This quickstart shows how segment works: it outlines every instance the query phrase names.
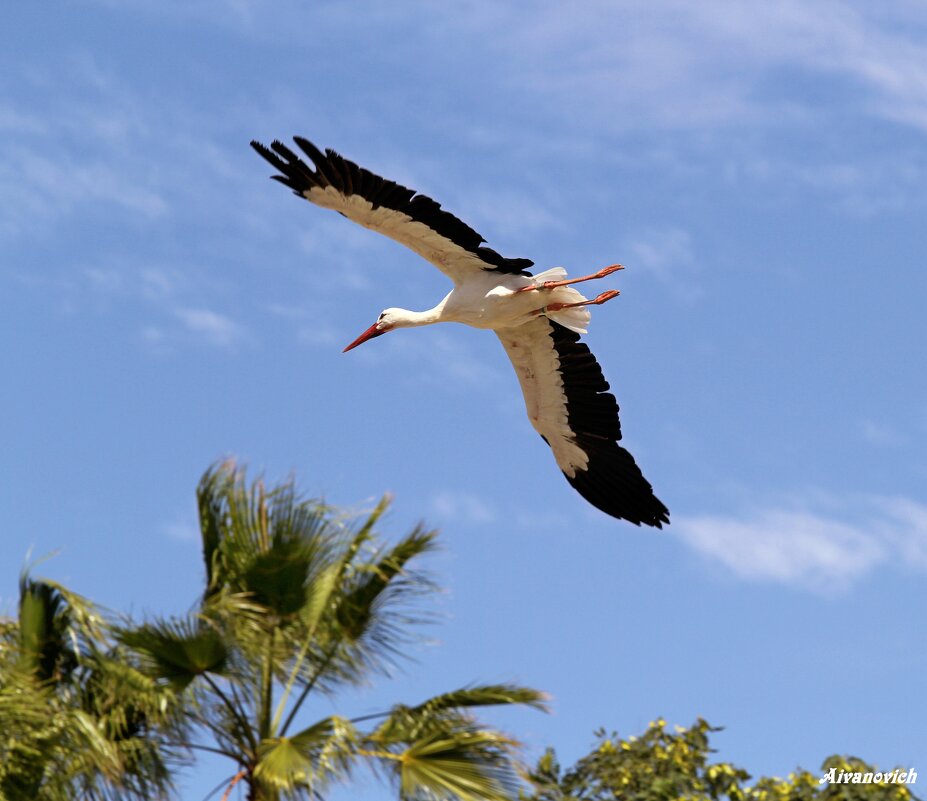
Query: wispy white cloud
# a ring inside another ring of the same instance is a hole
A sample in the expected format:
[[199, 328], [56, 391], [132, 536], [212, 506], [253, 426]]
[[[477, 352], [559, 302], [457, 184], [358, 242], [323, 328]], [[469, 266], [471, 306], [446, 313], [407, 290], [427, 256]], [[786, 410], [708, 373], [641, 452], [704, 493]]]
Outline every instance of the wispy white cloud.
[[283, 319], [296, 320], [304, 320], [307, 314], [306, 309], [302, 306], [286, 303], [272, 302], [264, 305], [263, 310], [275, 317]]
[[16, 91], [7, 90], [8, 98], [0, 96], [0, 127], [16, 134], [0, 154], [0, 229], [8, 234], [40, 236], [58, 221], [72, 219], [111, 224], [125, 220], [141, 227], [161, 224], [180, 208], [186, 221], [196, 214], [208, 215], [218, 210], [245, 225], [250, 209], [234, 201], [242, 194], [229, 188], [255, 177], [246, 167], [244, 142], [233, 158], [218, 144], [229, 123], [223, 112], [207, 104], [192, 106], [180, 93], [164, 94], [140, 88], [105, 56], [83, 48], [61, 53], [55, 61], [24, 61], [18, 65]]
[[[117, 325], [148, 352], [161, 355], [170, 353], [183, 343], [195, 340], [214, 347], [228, 348], [253, 342], [255, 327], [246, 320], [253, 307], [250, 301], [240, 302], [237, 289], [224, 273], [210, 272], [208, 263], [189, 262], [178, 265], [104, 254], [97, 258], [78, 255], [85, 263], [50, 266], [46, 271], [11, 269], [2, 277], [31, 290], [44, 293], [66, 314], [119, 315]], [[292, 333], [302, 342], [327, 345], [348, 342], [348, 332], [342, 337], [335, 328], [324, 321], [311, 320], [312, 314], [294, 303], [264, 303], [257, 306], [260, 311], [290, 325]], [[205, 304], [204, 295], [221, 299]]]
[[889, 498], [884, 501], [884, 511], [890, 522], [884, 534], [890, 540], [907, 563], [917, 570], [927, 571], [927, 505], [904, 498]]
[[529, 236], [543, 230], [564, 230], [565, 224], [543, 198], [509, 190], [488, 192], [474, 189], [464, 196], [460, 205], [466, 208], [466, 216], [480, 232], [494, 242], [507, 242], [527, 241]]
[[791, 585], [823, 593], [843, 590], [878, 567], [891, 563], [919, 571], [927, 571], [927, 506], [911, 499], [870, 497], [818, 503], [819, 509], [812, 509], [806, 504], [760, 509], [740, 515], [709, 515], [674, 519], [672, 531], [703, 557], [719, 564], [742, 580]]
[[76, 268], [69, 265], [66, 272], [70, 279], [67, 283], [58, 283], [59, 288], [90, 295], [98, 299], [113, 298], [121, 300], [144, 300], [156, 305], [171, 301], [188, 289], [190, 282], [189, 276], [182, 276], [176, 269], [157, 266], [141, 266], [114, 259], [102, 259], [82, 268]]
[[491, 37], [515, 68], [512, 78], [542, 94], [583, 109], [620, 128], [678, 127], [687, 128], [732, 124], [782, 122], [815, 115], [817, 100], [813, 95], [802, 101], [799, 92], [777, 97], [766, 80], [780, 70], [792, 70], [792, 82], [811, 76], [844, 79], [867, 91], [854, 101], [863, 111], [927, 129], [927, 45], [903, 23], [923, 19], [923, 11], [913, 6], [898, 12], [901, 19], [887, 20], [875, 5], [832, 0], [814, 4], [793, 0], [759, 5], [727, 0], [708, 0], [700, 3], [672, 0], [657, 5], [640, 0], [586, 0], [563, 13], [562, 5], [550, 0], [526, 18], [515, 5], [506, 6], [500, 21], [498, 8], [484, 15], [472, 7], [456, 7], [459, 21]]
[[62, 57], [55, 70], [45, 64], [21, 63], [17, 90], [25, 97], [0, 105], [0, 129], [9, 129], [16, 135], [0, 155], [0, 227], [10, 234], [42, 232], [57, 219], [70, 216], [107, 217], [117, 211], [146, 220], [158, 219], [169, 212], [170, 206], [159, 171], [149, 158], [138, 158], [138, 147], [150, 144], [158, 117], [142, 101], [137, 92], [129, 89], [114, 72], [102, 69], [90, 51], [78, 51]]
[[165, 353], [168, 336], [162, 327], [154, 325], [144, 325], [140, 332], [141, 340], [150, 351], [158, 353]]
[[78, 160], [63, 152], [53, 158], [20, 148], [12, 148], [0, 162], [0, 199], [5, 200], [0, 217], [0, 226], [10, 234], [18, 234], [26, 230], [35, 230], [36, 225], [46, 227], [59, 217], [69, 215], [79, 208], [85, 210], [110, 205], [148, 219], [158, 218], [168, 212], [168, 203], [157, 189], [136, 184], [126, 179], [126, 173], [109, 164], [94, 160]]
[[377, 273], [378, 248], [383, 248], [383, 244], [375, 234], [327, 211], [321, 210], [307, 208], [305, 216], [299, 218], [300, 231], [295, 238], [299, 248], [306, 256], [304, 269], [321, 292], [326, 293], [350, 291], [366, 291], [375, 286], [370, 276]]
[[[691, 181], [704, 172], [706, 185], [720, 176], [761, 185], [773, 201], [809, 188], [843, 214], [865, 218], [922, 203], [927, 161], [916, 144], [866, 149], [855, 131], [879, 121], [927, 132], [927, 43], [923, 8], [911, 3], [893, 3], [889, 12], [877, 4], [831, 0], [811, 4], [798, 0], [759, 4], [726, 0], [647, 2], [643, 0], [584, 0], [564, 12], [562, 4], [549, 0], [534, 5], [529, 16], [519, 3], [441, 4], [417, 12], [428, 15], [433, 28], [469, 38], [498, 72], [498, 93], [523, 110], [529, 124], [490, 130], [484, 120], [453, 120], [472, 140], [495, 152], [532, 154], [532, 163], [548, 158], [591, 161], [630, 172], [648, 166]], [[881, 137], [889, 125], [871, 128]]]
[[[528, 15], [522, 2], [465, 2], [440, 4], [417, 0], [392, 5], [363, 0], [348, 7], [335, 2], [318, 2], [309, 7], [291, 0], [273, 6], [241, 0], [206, 0], [174, 2], [96, 0], [119, 13], [140, 12], [187, 19], [236, 31], [261, 40], [296, 38], [311, 25], [334, 36], [347, 30], [357, 37], [415, 23], [431, 33], [422, 40], [443, 47], [451, 35], [492, 68], [498, 86], [513, 88], [561, 116], [583, 124], [608, 122], [612, 128], [638, 130], [660, 127], [689, 129], [758, 122], [779, 124], [816, 117], [822, 94], [777, 94], [769, 79], [784, 75], [794, 88], [810, 76], [848, 82], [856, 91], [851, 102], [862, 112], [927, 129], [927, 41], [919, 35], [926, 25], [924, 6], [910, 2], [875, 4], [857, 0], [784, 0], [763, 4], [726, 0], [666, 0], [658, 4], [642, 0], [578, 0], [567, 13], [559, 0], [534, 3]], [[498, 132], [476, 119], [473, 130], [494, 138]]]
[[507, 367], [504, 356], [500, 351], [490, 362], [483, 359], [464, 337], [456, 336], [437, 329], [424, 331], [399, 331], [382, 339], [382, 345], [390, 349], [390, 369], [400, 376], [405, 369], [410, 381], [420, 384], [429, 384], [456, 393], [462, 390], [493, 384], [499, 380], [503, 368]]
[[893, 448], [902, 446], [906, 443], [906, 439], [895, 429], [889, 425], [884, 423], [880, 423], [869, 419], [864, 419], [860, 423], [859, 431], [861, 436], [867, 443], [881, 447], [888, 447]]
[[[347, 337], [340, 337], [337, 329], [323, 322], [317, 322], [310, 325], [305, 325], [299, 328], [297, 335], [299, 341], [313, 346], [326, 347], [335, 346]], [[343, 344], [347, 344], [346, 340]]]
[[177, 308], [175, 313], [189, 331], [200, 336], [210, 344], [222, 347], [228, 347], [241, 341], [245, 334], [245, 329], [226, 315], [204, 308]]
[[765, 510], [744, 518], [698, 517], [674, 521], [674, 530], [696, 551], [722, 564], [740, 578], [825, 588], [842, 586], [870, 570], [885, 558], [885, 549], [877, 539], [859, 529], [811, 513], [776, 510]]
[[659, 228], [649, 228], [630, 237], [624, 249], [629, 255], [626, 260], [631, 267], [639, 267], [653, 275], [662, 283], [670, 287], [681, 296], [689, 299], [701, 295], [702, 291], [691, 278], [697, 266], [692, 249], [691, 238], [688, 232], [675, 226], [666, 226]]
[[24, 113], [5, 104], [0, 106], [0, 130], [19, 135], [33, 135], [46, 133], [47, 125], [43, 120], [36, 116]]
[[161, 526], [161, 531], [163, 535], [172, 540], [180, 542], [194, 542], [199, 541], [200, 537], [199, 529], [193, 520], [183, 519], [177, 519]]
[[439, 518], [455, 520], [459, 522], [478, 524], [491, 523], [497, 519], [497, 514], [489, 502], [477, 495], [463, 490], [443, 490], [433, 495], [430, 504], [434, 514]]
[[176, 291], [180, 283], [175, 272], [151, 267], [141, 269], [140, 275], [141, 291], [142, 295], [150, 299], [155, 300], [166, 298]]
[[759, 183], [772, 193], [784, 186], [800, 186], [810, 189], [824, 198], [830, 198], [837, 208], [854, 216], [865, 219], [882, 212], [901, 209], [923, 184], [927, 165], [919, 151], [868, 154], [865, 159], [853, 161], [827, 160], [803, 161], [767, 153], [758, 156], [745, 154], [728, 164], [726, 177], [732, 184], [744, 179]]
[[136, 327], [136, 336], [149, 352], [167, 353], [180, 341], [194, 336], [212, 346], [228, 347], [244, 342], [248, 337], [248, 328], [228, 314], [204, 307], [190, 300], [206, 286], [213, 287], [211, 281], [194, 277], [195, 270], [180, 271], [172, 267], [135, 265], [116, 260], [104, 260], [82, 268], [69, 265], [58, 273], [40, 274], [14, 273], [13, 278], [22, 284], [54, 294], [68, 313], [81, 313], [91, 309], [96, 313], [134, 307], [129, 323]]

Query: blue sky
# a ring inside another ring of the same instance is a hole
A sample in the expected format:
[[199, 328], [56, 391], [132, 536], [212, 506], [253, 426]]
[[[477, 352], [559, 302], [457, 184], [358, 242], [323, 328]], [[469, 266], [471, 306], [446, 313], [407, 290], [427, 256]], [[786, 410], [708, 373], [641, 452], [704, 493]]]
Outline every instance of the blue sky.
[[[443, 620], [402, 675], [350, 699], [356, 713], [477, 680], [516, 680], [551, 692], [554, 714], [516, 713], [494, 718], [525, 741], [529, 757], [553, 744], [567, 763], [585, 752], [598, 726], [634, 735], [656, 716], [687, 725], [699, 714], [727, 729], [714, 740], [721, 754], [758, 775], [816, 766], [830, 752], [854, 753], [884, 766], [927, 766], [924, 621], [927, 554], [927, 374], [924, 368], [927, 214], [927, 10], [917, 2], [582, 2], [336, 3], [112, 0], [15, 7], [0, 33], [0, 404], [0, 501], [5, 523], [0, 608], [13, 612], [18, 571], [27, 557], [59, 552], [39, 570], [118, 610], [181, 613], [193, 601], [202, 582], [192, 493], [200, 474], [217, 458], [232, 454], [275, 481], [293, 473], [306, 493], [362, 509], [387, 490], [396, 498], [385, 530], [399, 534], [421, 519], [442, 529], [443, 551], [429, 565], [448, 591], [438, 601]], [[340, 350], [389, 306], [428, 309], [447, 291], [446, 278], [403, 248], [288, 195], [246, 144], [299, 134], [431, 196], [477, 228], [500, 253], [583, 274], [619, 260], [629, 268], [606, 281], [623, 295], [595, 312], [588, 340], [619, 398], [626, 443], [672, 512], [672, 526], [646, 532], [599, 514], [570, 489], [525, 418], [517, 382], [494, 336], [454, 325], [400, 332], [343, 355]], [[197, 799], [224, 775], [218, 765], [188, 778], [183, 797]]]

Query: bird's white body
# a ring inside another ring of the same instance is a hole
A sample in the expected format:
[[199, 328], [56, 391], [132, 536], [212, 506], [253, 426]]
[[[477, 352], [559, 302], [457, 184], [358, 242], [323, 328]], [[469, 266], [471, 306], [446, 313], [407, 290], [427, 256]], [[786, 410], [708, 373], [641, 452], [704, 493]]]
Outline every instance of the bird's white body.
[[620, 268], [617, 264], [589, 276], [567, 281], [565, 269], [557, 267], [532, 276], [527, 270], [533, 263], [526, 259], [507, 259], [482, 244], [482, 237], [431, 199], [367, 171], [330, 150], [323, 153], [306, 140], [296, 137], [296, 142], [315, 164], [315, 171], [279, 141], [269, 149], [253, 141], [255, 150], [282, 173], [273, 177], [312, 203], [335, 211], [361, 225], [389, 237], [419, 254], [449, 277], [455, 286], [434, 308], [419, 312], [396, 308], [384, 309], [377, 321], [345, 350], [392, 330], [452, 321], [496, 332], [518, 376], [530, 423], [549, 445], [567, 480], [590, 502], [615, 517], [659, 527], [669, 521], [667, 508], [657, 499], [630, 454], [617, 443], [621, 438], [617, 403], [588, 347], [578, 341], [591, 319], [587, 305], [602, 303], [618, 294], [614, 289], [590, 301], [569, 285], [604, 276]]
[[[458, 322], [477, 328], [494, 330], [503, 344], [517, 374], [531, 424], [548, 443], [560, 468], [570, 477], [574, 477], [577, 469], [586, 469], [589, 460], [586, 453], [575, 444], [568, 423], [566, 399], [555, 350], [550, 347], [546, 325], [539, 322], [540, 305], [552, 303], [581, 303], [588, 299], [570, 286], [556, 287], [546, 292], [542, 302], [535, 291], [523, 291], [528, 287], [541, 287], [545, 281], [565, 280], [566, 271], [558, 266], [534, 276], [504, 275], [481, 271], [469, 275], [431, 310], [416, 312], [398, 308], [384, 309], [379, 322], [387, 328], [417, 327], [442, 322]], [[586, 307], [569, 307], [549, 314], [551, 318], [577, 333], [585, 333], [591, 314]]]
[[[481, 271], [469, 274], [448, 293], [443, 300], [431, 310], [416, 312], [395, 308], [387, 310], [396, 321], [395, 327], [410, 327], [440, 322], [456, 322], [479, 328], [496, 330], [520, 326], [534, 319], [543, 305], [553, 303], [581, 303], [587, 300], [579, 291], [567, 286], [557, 287], [546, 292], [542, 301], [537, 293], [522, 291], [529, 287], [539, 287], [546, 281], [565, 280], [566, 270], [556, 267], [534, 276], [510, 275]], [[550, 313], [551, 318], [577, 333], [585, 333], [590, 317], [589, 311], [584, 307], [573, 307]]]

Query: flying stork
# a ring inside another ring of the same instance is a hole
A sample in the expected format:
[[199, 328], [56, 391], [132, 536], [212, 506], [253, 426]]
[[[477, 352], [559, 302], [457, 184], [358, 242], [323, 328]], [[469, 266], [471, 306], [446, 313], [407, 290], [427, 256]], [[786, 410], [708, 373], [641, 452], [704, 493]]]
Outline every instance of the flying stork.
[[622, 267], [615, 264], [591, 275], [567, 280], [565, 269], [557, 267], [533, 276], [528, 270], [534, 262], [523, 258], [506, 258], [484, 245], [482, 236], [428, 197], [374, 174], [327, 148], [324, 153], [303, 137], [293, 138], [315, 169], [277, 140], [269, 148], [254, 140], [250, 145], [281, 174], [270, 176], [318, 206], [334, 210], [358, 224], [392, 238], [433, 264], [454, 282], [454, 289], [432, 309], [418, 312], [388, 307], [344, 352], [395, 329], [453, 321], [496, 332], [519, 378], [530, 422], [553, 451], [554, 458], [570, 484], [590, 503], [613, 517], [660, 528], [669, 522], [669, 510], [654, 494], [630, 453], [618, 444], [621, 437], [617, 403], [595, 358], [579, 339], [590, 319], [588, 305], [601, 304], [618, 295], [616, 290], [605, 291], [592, 299], [587, 299], [571, 285], [606, 276]]

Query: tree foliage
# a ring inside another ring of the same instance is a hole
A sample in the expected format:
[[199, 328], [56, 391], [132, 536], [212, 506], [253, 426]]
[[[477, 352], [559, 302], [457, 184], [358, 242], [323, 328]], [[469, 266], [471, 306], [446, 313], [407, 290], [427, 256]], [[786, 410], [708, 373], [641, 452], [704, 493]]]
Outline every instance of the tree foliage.
[[374, 529], [389, 504], [385, 497], [368, 516], [352, 522], [318, 502], [298, 497], [292, 480], [268, 489], [260, 479], [249, 485], [243, 469], [226, 462], [208, 471], [198, 487], [198, 501], [206, 584], [195, 611], [183, 618], [155, 619], [122, 627], [117, 639], [138, 657], [148, 678], [184, 698], [189, 734], [180, 744], [225, 755], [235, 766], [227, 782], [246, 782], [249, 799], [316, 798], [333, 782], [345, 779], [357, 763], [366, 762], [394, 782], [402, 798], [501, 801], [517, 794], [517, 776], [512, 763], [513, 740], [477, 722], [472, 710], [497, 704], [543, 705], [541, 693], [511, 685], [470, 686], [412, 705], [397, 705], [376, 715], [307, 718], [307, 699], [318, 694], [331, 696], [342, 689], [388, 673], [402, 655], [417, 624], [427, 620], [420, 603], [435, 587], [415, 566], [434, 547], [435, 533], [419, 526], [391, 545], [380, 541]]
[[113, 644], [108, 623], [92, 604], [57, 583], [22, 576], [17, 620], [4, 620], [0, 629], [0, 797], [10, 801], [74, 799], [151, 798], [165, 794], [170, 786], [170, 765], [181, 755], [161, 746], [159, 732], [182, 730], [173, 696], [139, 671], [125, 650]]
[[877, 769], [856, 758], [833, 756], [824, 761], [819, 775], [800, 769], [785, 778], [762, 778], [750, 785], [751, 776], [744, 770], [726, 762], [712, 762], [708, 735], [719, 730], [700, 718], [689, 728], [676, 727], [669, 732], [663, 719], [650, 723], [644, 735], [622, 739], [615, 733], [596, 732], [597, 743], [591, 752], [566, 771], [561, 768], [552, 749], [548, 749], [527, 776], [531, 789], [522, 793], [522, 801], [689, 801], [917, 801], [907, 785], [895, 783], [822, 783], [820, 778], [834, 767], [836, 777], [841, 773], [878, 773]]

